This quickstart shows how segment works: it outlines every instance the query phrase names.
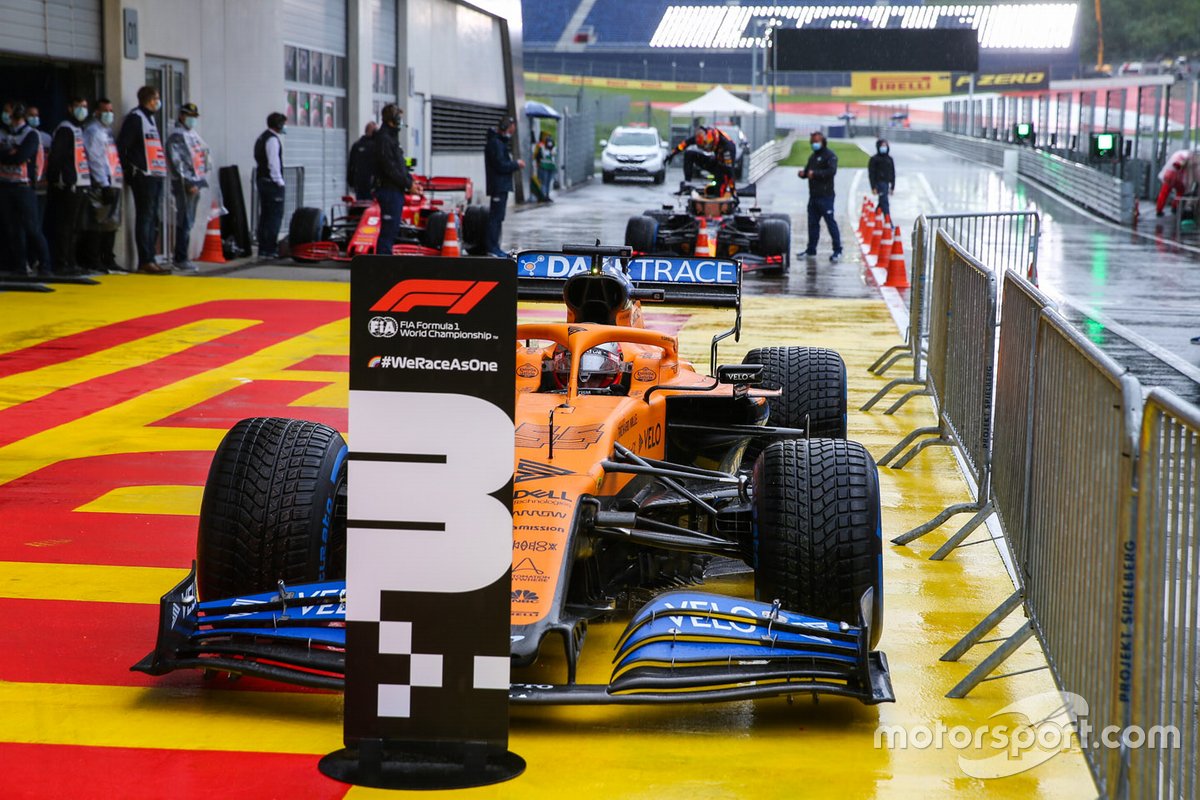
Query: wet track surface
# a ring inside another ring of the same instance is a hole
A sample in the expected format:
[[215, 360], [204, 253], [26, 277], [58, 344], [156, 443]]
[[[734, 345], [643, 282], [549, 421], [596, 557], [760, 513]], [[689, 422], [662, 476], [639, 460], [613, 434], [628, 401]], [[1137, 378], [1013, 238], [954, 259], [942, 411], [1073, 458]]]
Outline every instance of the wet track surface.
[[[1173, 218], [1154, 219], [1152, 207], [1136, 231], [1097, 219], [1029, 182], [922, 145], [897, 144], [892, 147], [897, 166], [897, 191], [892, 200], [893, 218], [908, 243], [915, 217], [922, 214], [1031, 210], [1042, 214], [1039, 263], [1040, 287], [1059, 302], [1062, 313], [1099, 346], [1132, 371], [1146, 386], [1164, 385], [1191, 402], [1200, 402], [1200, 348], [1188, 341], [1200, 332], [1200, 236], [1187, 237], [1181, 245], [1171, 241]], [[758, 202], [765, 211], [791, 214], [793, 235], [792, 268], [786, 279], [747, 274], [745, 288], [747, 295], [783, 295], [805, 297], [866, 298], [878, 296], [859, 263], [851, 229], [867, 186], [865, 169], [842, 170], [838, 177], [838, 214], [847, 258], [839, 264], [829, 264], [830, 240], [822, 227], [817, 259], [802, 256], [807, 234], [807, 188], [790, 167], [779, 167], [758, 184]], [[672, 168], [664, 186], [630, 181], [613, 185], [594, 184], [556, 196], [556, 202], [511, 213], [505, 224], [505, 247], [529, 248], [581, 242], [623, 243], [627, 217], [672, 201], [682, 171]], [[873, 140], [859, 139], [862, 146], [873, 147]]]

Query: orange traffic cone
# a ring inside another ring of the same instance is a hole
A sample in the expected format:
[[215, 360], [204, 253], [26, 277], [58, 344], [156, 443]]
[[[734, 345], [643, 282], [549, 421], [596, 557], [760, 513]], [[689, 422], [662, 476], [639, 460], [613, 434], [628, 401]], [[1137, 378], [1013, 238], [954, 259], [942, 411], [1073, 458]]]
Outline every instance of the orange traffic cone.
[[872, 210], [869, 199], [864, 197], [863, 204], [860, 213], [860, 217], [858, 225], [858, 232], [860, 239], [862, 238], [866, 229], [867, 221]]
[[[883, 234], [883, 230], [882, 215], [877, 213], [876, 218], [872, 227], [866, 255], [869, 257], [877, 257], [880, 250]], [[878, 259], [870, 265], [878, 264]]]
[[708, 232], [707, 220], [701, 220], [700, 229], [698, 233], [694, 250], [695, 257], [715, 257], [715, 250]]
[[893, 246], [887, 264], [887, 277], [884, 285], [895, 288], [909, 288], [910, 286], [907, 276], [900, 229], [895, 227], [893, 237]]
[[876, 227], [874, 213], [868, 212], [863, 218], [860, 230], [860, 237], [864, 254], [869, 252], [874, 230]]
[[451, 212], [448, 217], [445, 233], [440, 255], [443, 257], [450, 257], [455, 258], [460, 257], [461, 253], [459, 243], [456, 219], [458, 215], [456, 212]]
[[[220, 228], [220, 218], [217, 213], [213, 213], [210, 217], [207, 227], [201, 255], [199, 257], [199, 262], [222, 264], [227, 262], [224, 256]], [[214, 212], [220, 210], [215, 198], [212, 207]]]
[[893, 230], [890, 226], [884, 225], [881, 237], [878, 250], [875, 254], [876, 260], [872, 266], [887, 267], [893, 247]]

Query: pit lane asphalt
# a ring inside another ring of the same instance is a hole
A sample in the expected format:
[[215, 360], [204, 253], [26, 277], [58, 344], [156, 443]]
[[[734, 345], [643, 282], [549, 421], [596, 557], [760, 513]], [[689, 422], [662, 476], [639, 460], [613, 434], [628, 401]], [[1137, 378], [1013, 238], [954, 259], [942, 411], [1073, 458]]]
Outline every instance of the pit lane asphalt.
[[[1137, 230], [1102, 221], [1031, 182], [924, 145], [894, 144], [892, 150], [897, 166], [897, 191], [891, 201], [893, 217], [908, 246], [914, 221], [921, 214], [1027, 210], [1040, 213], [1042, 229], [1038, 264], [1041, 288], [1059, 303], [1060, 311], [1091, 340], [1148, 386], [1163, 385], [1190, 402], [1200, 403], [1200, 347], [1189, 343], [1200, 331], [1200, 235], [1173, 241], [1171, 218], [1145, 217]], [[793, 236], [792, 267], [785, 279], [746, 274], [745, 294], [863, 299], [879, 296], [877, 290], [865, 274], [852, 236], [859, 203], [867, 189], [865, 169], [842, 169], [837, 176], [838, 216], [846, 257], [838, 264], [828, 262], [831, 244], [823, 226], [816, 260], [802, 256], [807, 236], [807, 189], [794, 168], [778, 167], [759, 182], [757, 202], [766, 211], [791, 215]], [[509, 215], [504, 227], [506, 248], [555, 247], [564, 243], [623, 243], [627, 217], [674, 201], [672, 194], [682, 176], [679, 168], [672, 168], [664, 185], [631, 181], [608, 185], [594, 183], [556, 196], [556, 203], [534, 206]], [[873, 148], [874, 139], [857, 139], [859, 146]]]

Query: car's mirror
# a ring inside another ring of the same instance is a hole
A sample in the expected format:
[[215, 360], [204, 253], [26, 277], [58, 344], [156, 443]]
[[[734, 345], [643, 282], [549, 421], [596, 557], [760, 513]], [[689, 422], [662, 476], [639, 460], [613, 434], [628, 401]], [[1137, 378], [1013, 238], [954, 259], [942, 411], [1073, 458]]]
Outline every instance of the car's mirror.
[[606, 139], [601, 139], [599, 143], [601, 147], [607, 147], [609, 143], [610, 142]]
[[738, 364], [736, 365], [720, 365], [717, 369], [717, 380], [719, 384], [729, 384], [747, 386], [756, 386], [761, 385], [764, 366], [760, 364]]

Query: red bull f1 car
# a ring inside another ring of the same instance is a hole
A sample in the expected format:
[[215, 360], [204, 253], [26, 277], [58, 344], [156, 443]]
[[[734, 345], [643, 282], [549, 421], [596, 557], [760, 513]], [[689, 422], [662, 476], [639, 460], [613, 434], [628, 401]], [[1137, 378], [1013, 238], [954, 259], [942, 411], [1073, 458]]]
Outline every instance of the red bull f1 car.
[[[462, 253], [482, 256], [486, 251], [487, 210], [483, 206], [471, 205], [473, 185], [469, 178], [414, 176], [414, 192], [407, 195], [398, 236], [393, 249], [393, 255], [441, 255], [448, 225], [453, 217], [461, 244]], [[342, 203], [333, 205], [328, 216], [320, 209], [304, 206], [294, 212], [289, 225], [288, 240], [291, 257], [301, 263], [331, 261], [348, 262], [356, 256], [374, 254], [382, 220], [379, 204], [370, 198], [360, 200], [346, 195]]]
[[[852, 697], [869, 704], [894, 700], [886, 658], [876, 650], [883, 618], [879, 487], [875, 464], [864, 446], [846, 440], [845, 366], [835, 351], [805, 346], [751, 349], [741, 363], [717, 366], [718, 342], [741, 333], [741, 269], [731, 260], [631, 256], [628, 248], [584, 247], [517, 255], [521, 299], [564, 304], [564, 321], [522, 323], [517, 330], [511, 649], [513, 703], [671, 703], [819, 693]], [[158, 675], [182, 668], [249, 674], [317, 687], [341, 688], [345, 653], [347, 446], [339, 432], [316, 422], [254, 417], [232, 427], [215, 453], [201, 506], [196, 569], [162, 599], [157, 647], [133, 669]], [[712, 341], [709, 375], [682, 358], [676, 337], [646, 327], [642, 307], [649, 302], [733, 309], [736, 321]], [[536, 661], [543, 647], [563, 648], [566, 667], [558, 682], [522, 682], [522, 670]], [[707, 577], [752, 571], [753, 597], [724, 596], [703, 590]], [[590, 652], [588, 625], [603, 619], [627, 622], [613, 652]], [[578, 662], [593, 658], [613, 662], [608, 683], [578, 683]]]
[[676, 201], [657, 210], [651, 209], [628, 219], [624, 243], [637, 254], [730, 259], [738, 260], [744, 270], [760, 270], [766, 274], [783, 274], [790, 268], [791, 224], [789, 215], [765, 213], [756, 205], [744, 210], [741, 200], [756, 197], [756, 186], [751, 184], [738, 188], [735, 193], [721, 194], [717, 184], [699, 185], [682, 181], [675, 193]]

